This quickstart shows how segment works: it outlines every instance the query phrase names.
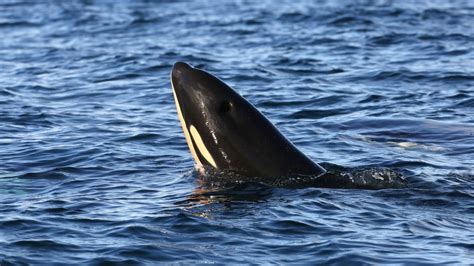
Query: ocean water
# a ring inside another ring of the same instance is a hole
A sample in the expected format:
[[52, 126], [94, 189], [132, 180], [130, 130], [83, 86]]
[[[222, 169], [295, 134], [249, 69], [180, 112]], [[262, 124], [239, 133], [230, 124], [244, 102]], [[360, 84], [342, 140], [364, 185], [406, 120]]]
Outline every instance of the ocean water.
[[[104, 1], [20, 1], [1, 0], [0, 8], [0, 264], [121, 264], [125, 265], [166, 263], [335, 264], [474, 264], [474, 14], [474, 3], [470, 1]], [[184, 61], [213, 73], [232, 86], [267, 116], [294, 144], [315, 161], [354, 168], [385, 169], [402, 174], [408, 184], [404, 187], [374, 190], [305, 188], [297, 189], [261, 187], [255, 184], [214, 192], [204, 191], [195, 171], [177, 116], [169, 80], [170, 67], [177, 61]]]

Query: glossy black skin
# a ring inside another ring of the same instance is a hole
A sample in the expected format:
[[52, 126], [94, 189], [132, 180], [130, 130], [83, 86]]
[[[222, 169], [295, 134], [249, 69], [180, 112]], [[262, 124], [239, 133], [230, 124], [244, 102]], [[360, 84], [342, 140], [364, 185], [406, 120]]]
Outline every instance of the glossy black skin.
[[[212, 156], [219, 170], [230, 170], [242, 175], [252, 177], [262, 177], [319, 176], [325, 173], [325, 169], [312, 161], [301, 152], [277, 130], [271, 122], [250, 103], [222, 81], [214, 76], [202, 70], [194, 68], [184, 62], [178, 62], [172, 67], [171, 80], [187, 129], [192, 125], [196, 128], [209, 152]], [[192, 141], [195, 150], [202, 164], [212, 167], [200, 152], [194, 141]]]

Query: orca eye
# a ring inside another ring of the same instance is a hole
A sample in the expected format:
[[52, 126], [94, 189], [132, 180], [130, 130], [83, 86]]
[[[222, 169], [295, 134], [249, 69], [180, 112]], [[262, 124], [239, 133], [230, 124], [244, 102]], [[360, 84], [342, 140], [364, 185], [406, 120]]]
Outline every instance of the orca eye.
[[219, 108], [219, 112], [224, 113], [228, 112], [231, 108], [232, 107], [232, 103], [226, 100], [225, 100], [220, 104]]

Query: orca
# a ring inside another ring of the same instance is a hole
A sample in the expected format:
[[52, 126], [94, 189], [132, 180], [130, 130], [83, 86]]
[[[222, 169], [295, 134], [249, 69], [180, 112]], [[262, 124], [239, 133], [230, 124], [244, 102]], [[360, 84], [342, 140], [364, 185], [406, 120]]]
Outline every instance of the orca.
[[188, 145], [196, 164], [197, 170], [210, 169], [228, 171], [247, 177], [264, 178], [278, 178], [311, 177], [321, 182], [312, 185], [326, 187], [332, 187], [331, 180], [325, 177], [326, 170], [321, 166], [310, 159], [299, 150], [260, 112], [249, 102], [241, 96], [233, 89], [218, 78], [203, 70], [195, 68], [184, 62], [176, 62], [173, 67], [170, 76], [173, 94], [180, 122]]

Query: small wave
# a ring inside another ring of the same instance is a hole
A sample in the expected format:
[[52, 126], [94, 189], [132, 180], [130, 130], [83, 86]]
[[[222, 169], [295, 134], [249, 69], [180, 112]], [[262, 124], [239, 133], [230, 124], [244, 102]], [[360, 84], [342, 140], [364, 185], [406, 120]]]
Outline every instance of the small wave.
[[314, 110], [303, 109], [303, 110], [295, 112], [289, 115], [288, 114], [288, 118], [297, 119], [319, 119], [327, 117], [336, 116], [350, 113], [350, 110], [344, 109], [339, 109], [319, 110]]
[[67, 243], [64, 243], [47, 239], [37, 239], [33, 240], [22, 240], [11, 242], [10, 245], [18, 246], [23, 248], [40, 249], [45, 249], [49, 251], [53, 250], [66, 251], [70, 251], [80, 249], [80, 247], [79, 246]]
[[[193, 251], [187, 250], [183, 252], [182, 247], [175, 245], [170, 245], [154, 242], [151, 244], [131, 244], [114, 248], [107, 253], [110, 257], [100, 258], [88, 261], [87, 264], [100, 265], [104, 264], [134, 265], [142, 265], [144, 260], [148, 260], [153, 264], [167, 264], [166, 261], [172, 264], [178, 260], [183, 260], [185, 257], [190, 255]], [[127, 261], [118, 261], [117, 258], [122, 258], [139, 258], [135, 262], [130, 259]], [[190, 264], [200, 262], [194, 259], [190, 259]], [[187, 254], [183, 256], [183, 253]]]
[[270, 79], [266, 76], [261, 75], [257, 74], [245, 74], [241, 73], [243, 74], [236, 74], [231, 77], [230, 80], [237, 80], [241, 82], [244, 81], [270, 81]]
[[423, 10], [423, 12], [421, 14], [421, 18], [424, 20], [443, 20], [452, 18], [454, 16], [448, 10], [444, 10], [436, 8], [428, 8], [430, 9]]
[[144, 68], [143, 71], [146, 72], [156, 73], [158, 71], [167, 70], [171, 68], [171, 65], [165, 64], [157, 64], [155, 65], [154, 65]]
[[472, 99], [468, 99], [460, 102], [455, 105], [458, 107], [465, 107], [474, 108], [474, 98], [470, 98]]
[[312, 103], [312, 101], [283, 101], [285, 100], [278, 101], [270, 99], [263, 101], [258, 103], [258, 106], [261, 107], [269, 107], [288, 106], [299, 106], [306, 105]]
[[399, 168], [403, 168], [422, 167], [431, 167], [435, 168], [438, 166], [419, 160], [417, 161], [390, 161], [383, 164], [383, 165], [387, 167]]
[[447, 199], [417, 199], [417, 200], [412, 202], [412, 204], [421, 206], [438, 207], [446, 208], [451, 207], [455, 208], [458, 204], [457, 203]]
[[129, 142], [139, 141], [137, 142], [144, 141], [155, 140], [161, 136], [159, 134], [151, 133], [140, 133], [135, 135], [119, 139], [118, 141], [128, 142], [131, 141]]
[[289, 22], [296, 23], [305, 21], [311, 18], [312, 17], [307, 14], [305, 14], [299, 11], [294, 11], [290, 12], [285, 12], [280, 15], [279, 14], [278, 20], [284, 21], [285, 22]]
[[330, 25], [337, 26], [343, 26], [360, 25], [358, 24], [367, 25], [372, 25], [374, 24], [370, 19], [366, 18], [356, 17], [358, 16], [344, 15], [346, 16], [339, 17], [329, 22]]
[[246, 29], [242, 29], [237, 28], [229, 30], [229, 33], [242, 36], [252, 35], [257, 33], [257, 31], [256, 30]]
[[273, 99], [269, 99], [259, 103], [259, 106], [273, 107], [284, 106], [325, 106], [338, 104], [342, 102], [346, 99], [346, 97], [339, 95], [332, 95], [328, 96], [324, 96], [316, 98], [305, 100], [301, 100], [297, 101], [293, 100], [292, 101], [284, 100], [278, 101]]
[[[447, 193], [447, 196], [451, 198], [457, 198], [469, 200], [474, 200], [474, 193], [469, 193], [471, 192], [460, 190], [461, 189], [456, 189]], [[474, 181], [474, 174], [471, 179], [471, 180], [468, 181]]]
[[474, 243], [455, 243], [451, 245], [453, 246], [463, 248], [468, 250], [469, 251], [474, 251]]
[[17, 230], [30, 228], [37, 227], [44, 225], [44, 223], [31, 219], [11, 218], [10, 219], [4, 220], [0, 220], [0, 226], [3, 228], [9, 228], [9, 230]]
[[431, 80], [433, 79], [433, 76], [423, 72], [414, 72], [406, 70], [400, 70], [398, 71], [378, 71], [376, 72], [372, 75], [370, 75], [370, 79], [376, 81], [398, 80], [412, 81]]
[[446, 98], [458, 100], [459, 99], [464, 99], [474, 97], [470, 95], [469, 92], [462, 91], [458, 91], [457, 93], [451, 96], [450, 96]]
[[155, 237], [158, 237], [157, 231], [151, 229], [146, 226], [140, 225], [127, 225], [129, 226], [124, 226], [126, 227], [121, 226], [117, 229], [109, 232], [107, 234], [108, 237], [127, 237], [131, 235], [138, 237], [155, 239]]
[[39, 27], [43, 25], [41, 23], [37, 23], [25, 21], [17, 21], [15, 22], [0, 22], [0, 28], [11, 28], [28, 27]]
[[153, 14], [153, 16], [152, 16], [147, 12], [134, 11], [131, 15], [134, 17], [130, 23], [131, 26], [142, 26], [148, 24], [156, 24], [164, 21], [166, 19], [162, 16], [160, 16]]
[[472, 41], [473, 39], [473, 37], [471, 36], [459, 33], [447, 34], [442, 33], [440, 34], [429, 34], [423, 33], [425, 34], [421, 34], [417, 37], [421, 40], [430, 40], [428, 41], [437, 40], [444, 40], [463, 41]]
[[46, 171], [44, 172], [39, 172], [33, 173], [35, 172], [28, 173], [18, 176], [18, 178], [25, 179], [64, 179], [69, 178], [65, 174], [60, 172], [54, 171]]
[[470, 50], [466, 49], [457, 49], [453, 50], [450, 50], [443, 52], [443, 55], [452, 56], [458, 56], [465, 55], [471, 52]]
[[453, 74], [445, 75], [441, 77], [436, 78], [435, 80], [439, 81], [452, 82], [463, 82], [474, 81], [474, 76], [462, 74], [461, 73], [459, 74]]
[[99, 256], [101, 257], [94, 258], [87, 260], [82, 261], [86, 264], [91, 265], [142, 265], [142, 262], [138, 259], [134, 259], [120, 258], [112, 256]]
[[319, 36], [311, 38], [305, 42], [309, 45], [317, 45], [334, 44], [339, 43], [342, 41], [339, 39], [333, 38], [325, 36]]
[[359, 101], [359, 103], [377, 103], [386, 99], [387, 97], [383, 95], [373, 94], [366, 96], [364, 99]]
[[405, 34], [389, 33], [391, 34], [380, 35], [382, 36], [377, 36], [369, 38], [369, 42], [371, 45], [380, 46], [386, 46], [403, 43], [404, 42], [411, 42], [414, 36]]
[[15, 96], [15, 93], [9, 89], [7, 88], [0, 88], [0, 96]]
[[313, 66], [321, 62], [318, 60], [310, 58], [296, 58], [284, 57], [286, 56], [279, 58], [278, 61], [275, 62], [276, 65], [295, 66], [300, 66], [298, 67], [305, 66]]
[[95, 78], [94, 83], [103, 83], [107, 82], [120, 81], [134, 79], [138, 78], [142, 76], [141, 74], [132, 73], [128, 73], [128, 74], [119, 75], [108, 78], [102, 78], [96, 79]]
[[309, 222], [290, 220], [284, 219], [280, 219], [271, 223], [269, 227], [265, 229], [273, 232], [281, 234], [287, 234], [292, 235], [305, 234], [311, 232], [316, 229], [315, 226], [311, 225]]

